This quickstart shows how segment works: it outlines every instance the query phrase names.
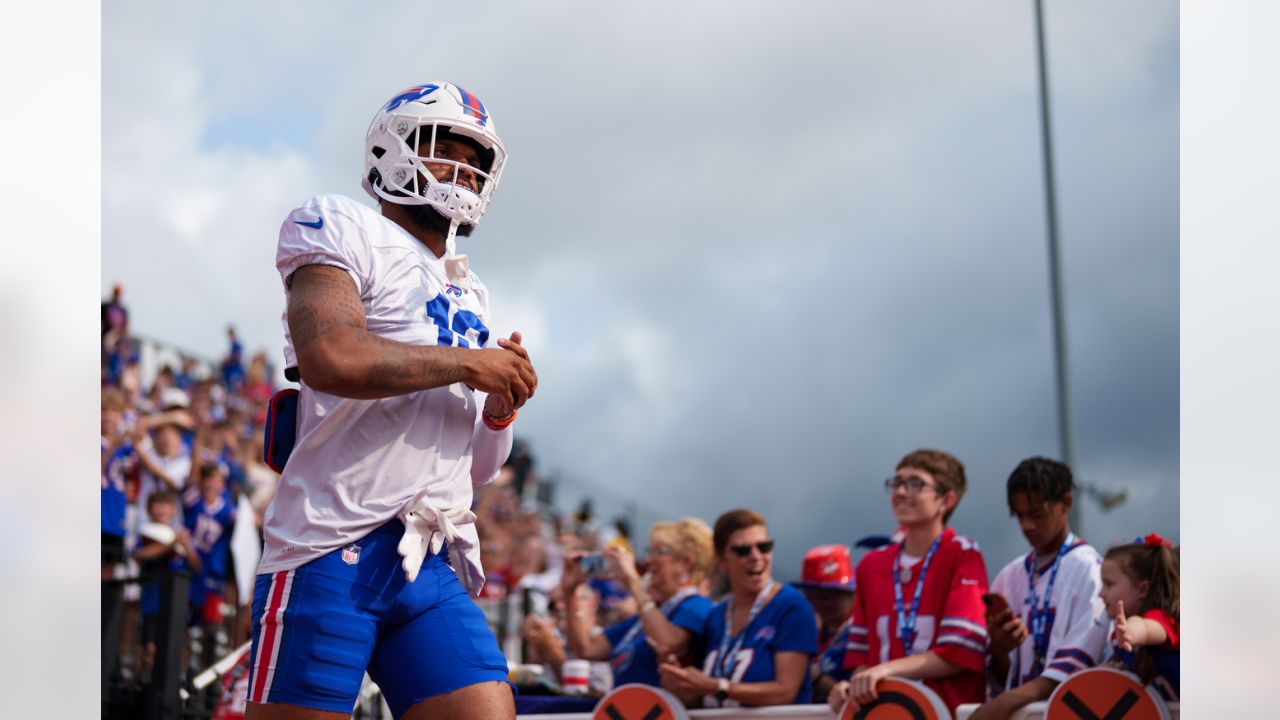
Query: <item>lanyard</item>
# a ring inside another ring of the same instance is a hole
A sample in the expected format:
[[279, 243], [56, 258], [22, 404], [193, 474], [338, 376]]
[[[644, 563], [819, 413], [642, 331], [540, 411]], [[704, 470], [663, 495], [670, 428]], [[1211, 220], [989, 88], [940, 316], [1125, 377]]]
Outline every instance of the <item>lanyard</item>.
[[[692, 587], [685, 587], [666, 600], [660, 607], [661, 613], [669, 619], [671, 614], [682, 601], [696, 593], [696, 589]], [[615, 648], [622, 648], [629, 645], [643, 628], [642, 618], [637, 616], [636, 622], [616, 645]]]
[[920, 574], [916, 582], [909, 614], [904, 615], [904, 602], [901, 586], [903, 582], [900, 577], [900, 559], [905, 547], [905, 541], [899, 545], [899, 550], [895, 557], [893, 567], [893, 584], [895, 596], [895, 610], [897, 617], [897, 627], [899, 637], [903, 644], [906, 656], [912, 655], [912, 647], [915, 636], [915, 627], [925, 580], [932, 558], [939, 546], [941, 539], [940, 534], [932, 544], [922, 562]]
[[763, 607], [765, 599], [769, 594], [775, 582], [771, 579], [756, 597], [749, 612], [748, 617], [741, 630], [733, 638], [732, 646], [730, 646], [730, 635], [732, 624], [734, 598], [731, 594], [725, 607], [725, 625], [720, 644], [720, 655], [715, 665], [713, 676], [718, 677], [728, 677], [726, 666], [726, 658], [736, 655], [745, 640], [746, 634], [752, 623]]
[[1048, 581], [1040, 608], [1036, 609], [1037, 597], [1035, 578], [1037, 574], [1035, 567], [1036, 553], [1034, 548], [1029, 554], [1025, 562], [1028, 580], [1028, 597], [1026, 602], [1030, 607], [1030, 620], [1033, 639], [1034, 657], [1033, 675], [1038, 675], [1042, 667], [1048, 648], [1048, 610], [1061, 560], [1073, 546], [1075, 538], [1070, 531], [1052, 563]]

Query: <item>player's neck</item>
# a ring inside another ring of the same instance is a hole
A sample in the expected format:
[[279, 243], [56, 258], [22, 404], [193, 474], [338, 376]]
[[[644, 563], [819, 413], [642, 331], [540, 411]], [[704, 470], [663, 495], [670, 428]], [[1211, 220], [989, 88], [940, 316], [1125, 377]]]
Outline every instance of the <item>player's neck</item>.
[[435, 257], [440, 258], [444, 256], [446, 252], [445, 236], [416, 224], [411, 224], [405, 227], [409, 232], [425, 246]]
[[934, 541], [941, 535], [946, 527], [940, 517], [935, 520], [915, 525], [905, 527], [904, 552], [914, 557], [921, 557], [925, 555]]
[[414, 219], [413, 215], [404, 207], [397, 204], [384, 202], [381, 206], [381, 210], [384, 217], [398, 225], [419, 241], [438, 258], [443, 257], [446, 251], [445, 235], [437, 230], [426, 226]]

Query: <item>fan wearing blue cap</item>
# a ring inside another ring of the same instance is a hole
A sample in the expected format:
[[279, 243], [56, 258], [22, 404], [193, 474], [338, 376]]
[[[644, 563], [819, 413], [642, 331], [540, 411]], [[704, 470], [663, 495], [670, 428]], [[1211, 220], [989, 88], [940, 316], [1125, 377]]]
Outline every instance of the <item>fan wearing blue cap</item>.
[[800, 581], [791, 584], [802, 590], [814, 609], [819, 621], [819, 649], [811, 667], [814, 688], [813, 702], [824, 703], [835, 681], [848, 679], [852, 672], [842, 669], [855, 593], [855, 585], [850, 548], [839, 543], [813, 547], [804, 556]]

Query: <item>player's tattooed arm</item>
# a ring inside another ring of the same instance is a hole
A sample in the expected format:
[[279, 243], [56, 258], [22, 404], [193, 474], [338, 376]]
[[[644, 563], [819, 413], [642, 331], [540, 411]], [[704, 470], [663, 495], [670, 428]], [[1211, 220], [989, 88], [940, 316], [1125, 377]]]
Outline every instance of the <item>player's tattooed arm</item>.
[[302, 379], [316, 390], [345, 397], [368, 399], [388, 397], [462, 382], [481, 390], [510, 398], [515, 408], [523, 404], [536, 386], [536, 376], [527, 358], [507, 349], [471, 350], [455, 347], [410, 345], [383, 338], [368, 332], [364, 307], [354, 282], [344, 270], [333, 266], [307, 265], [292, 273], [287, 319]]

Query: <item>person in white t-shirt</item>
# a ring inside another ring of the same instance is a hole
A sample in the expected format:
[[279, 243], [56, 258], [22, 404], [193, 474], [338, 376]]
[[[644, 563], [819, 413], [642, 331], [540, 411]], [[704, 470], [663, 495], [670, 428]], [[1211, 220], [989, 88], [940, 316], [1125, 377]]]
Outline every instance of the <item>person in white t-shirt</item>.
[[296, 441], [264, 519], [264, 547], [253, 602], [253, 647], [247, 719], [348, 718], [367, 669], [397, 718], [514, 718], [505, 660], [479, 608], [471, 601], [485, 582], [471, 507], [473, 489], [493, 479], [510, 450], [515, 413], [534, 393], [538, 380], [518, 332], [506, 340], [489, 336], [490, 293], [455, 248], [455, 235], [467, 236], [482, 217], [505, 164], [505, 150], [481, 101], [455, 84], [421, 84], [398, 94], [380, 108], [367, 131], [363, 186], [380, 204], [381, 213], [343, 196], [315, 196], [292, 211], [281, 226], [276, 263], [286, 291], [286, 374], [300, 379]]
[[1020, 462], [1007, 480], [1007, 498], [1010, 510], [1031, 547], [1027, 555], [1012, 560], [998, 573], [991, 586], [986, 617], [991, 644], [988, 672], [991, 699], [971, 716], [971, 720], [1004, 720], [1027, 704], [1047, 699], [1057, 685], [1073, 673], [1099, 664], [1107, 640], [1107, 620], [1100, 596], [1102, 559], [1097, 551], [1071, 532], [1067, 518], [1074, 499], [1072, 473], [1065, 464], [1037, 456]]

